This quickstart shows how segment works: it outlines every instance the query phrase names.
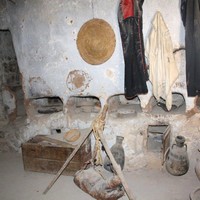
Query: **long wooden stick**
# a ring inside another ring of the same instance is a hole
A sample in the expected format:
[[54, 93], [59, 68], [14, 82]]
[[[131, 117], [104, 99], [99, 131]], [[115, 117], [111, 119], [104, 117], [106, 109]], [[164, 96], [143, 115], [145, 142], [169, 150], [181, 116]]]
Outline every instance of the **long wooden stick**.
[[102, 145], [103, 145], [106, 152], [111, 162], [113, 167], [120, 179], [122, 184], [129, 199], [129, 200], [133, 200], [135, 199], [132, 194], [124, 177], [123, 173], [122, 173], [120, 165], [117, 164], [109, 147], [108, 146], [106, 141], [103, 135], [104, 134], [99, 134]]
[[[106, 141], [104, 138], [103, 134], [103, 130], [102, 129], [100, 134], [99, 132], [99, 136], [102, 144], [103, 145], [108, 156], [109, 157], [114, 169], [119, 177], [121, 181], [127, 195], [129, 199], [130, 200], [134, 200], [134, 197], [133, 197], [126, 181], [121, 170], [121, 167], [116, 163], [115, 159], [112, 154], [109, 147], [108, 146]], [[87, 138], [89, 136], [93, 129], [91, 127], [88, 132], [82, 137], [80, 142], [76, 147], [72, 153], [63, 165], [49, 185], [47, 187], [43, 193], [44, 194], [46, 194], [56, 181], [59, 177], [63, 171], [67, 166], [76, 153]], [[101, 119], [105, 120], [106, 113], [108, 108], [107, 105], [105, 105], [102, 112], [100, 113], [101, 117]]]
[[90, 128], [86, 134], [84, 134], [79, 143], [70, 155], [61, 168], [57, 173], [53, 180], [50, 183], [44, 191], [43, 194], [46, 194], [56, 181], [62, 173], [63, 171], [67, 166], [71, 160], [80, 148], [81, 146], [90, 134], [92, 132], [92, 128]]
[[[94, 128], [97, 133], [104, 148], [108, 156], [109, 157], [115, 171], [119, 177], [126, 193], [129, 199], [130, 200], [134, 200], [134, 197], [132, 195], [127, 183], [121, 170], [121, 167], [116, 163], [115, 159], [112, 154], [110, 148], [109, 148], [105, 139], [103, 133], [105, 122], [105, 119], [108, 108], [108, 106], [109, 105], [105, 104], [102, 112], [100, 116], [98, 117], [101, 117], [96, 119], [101, 121], [97, 121], [97, 124], [98, 122], [103, 126], [98, 126], [98, 123], [96, 128], [94, 123], [93, 130], [94, 133]], [[103, 121], [104, 123], [102, 123]]]
[[[82, 137], [80, 142], [79, 143], [73, 151], [69, 157], [65, 162], [61, 168], [57, 173], [53, 180], [50, 183], [44, 191], [43, 194], [46, 194], [56, 181], [59, 177], [63, 171], [67, 166], [71, 160], [80, 148], [84, 142], [90, 134], [91, 133], [93, 129], [92, 126], [91, 126], [86, 134]], [[94, 121], [98, 119], [98, 117], [101, 117], [104, 121], [105, 119], [108, 108], [107, 104], [105, 105], [104, 105], [103, 109], [98, 116]]]

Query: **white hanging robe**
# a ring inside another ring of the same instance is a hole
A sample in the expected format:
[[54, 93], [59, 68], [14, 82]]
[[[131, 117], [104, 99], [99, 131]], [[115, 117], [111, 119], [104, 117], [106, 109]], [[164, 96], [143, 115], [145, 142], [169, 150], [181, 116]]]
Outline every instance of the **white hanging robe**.
[[158, 101], [159, 101], [160, 97], [164, 98], [166, 101], [166, 106], [168, 110], [170, 110], [172, 106], [172, 93], [171, 89], [179, 74], [178, 68], [177, 68], [173, 53], [173, 47], [169, 31], [164, 21], [160, 12], [157, 12], [153, 20], [152, 25], [152, 29], [149, 36], [147, 43], [146, 50], [146, 54], [149, 61], [149, 78], [152, 84], [153, 89], [153, 94]]

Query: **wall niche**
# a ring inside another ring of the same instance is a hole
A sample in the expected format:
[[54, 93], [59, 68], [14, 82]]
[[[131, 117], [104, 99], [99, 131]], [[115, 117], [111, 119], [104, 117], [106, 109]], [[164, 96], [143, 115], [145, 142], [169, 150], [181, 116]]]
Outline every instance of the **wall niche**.
[[93, 118], [100, 112], [101, 108], [101, 104], [99, 98], [98, 98], [94, 96], [82, 96], [84, 97], [78, 96], [71, 96], [68, 101], [67, 104], [67, 111], [70, 118], [75, 119], [82, 119], [83, 121], [95, 119]]
[[109, 106], [109, 114], [114, 117], [121, 118], [123, 118], [136, 117], [137, 113], [141, 113], [142, 111], [140, 100], [137, 96], [131, 100], [127, 100], [123, 94], [118, 94], [120, 95], [115, 95], [109, 98], [108, 102]]
[[34, 112], [36, 114], [49, 114], [56, 113], [62, 111], [63, 111], [63, 103], [60, 97], [56, 96], [52, 97], [44, 97], [32, 99], [30, 100], [30, 104], [32, 108], [32, 112]]
[[177, 93], [175, 92], [173, 93], [172, 94], [172, 106], [171, 110], [168, 111], [166, 107], [166, 104], [165, 99], [161, 98], [158, 102], [154, 97], [151, 98], [150, 103], [151, 109], [150, 113], [153, 114], [160, 114], [164, 115], [169, 114], [185, 114], [186, 108], [186, 103], [184, 97], [181, 93]]

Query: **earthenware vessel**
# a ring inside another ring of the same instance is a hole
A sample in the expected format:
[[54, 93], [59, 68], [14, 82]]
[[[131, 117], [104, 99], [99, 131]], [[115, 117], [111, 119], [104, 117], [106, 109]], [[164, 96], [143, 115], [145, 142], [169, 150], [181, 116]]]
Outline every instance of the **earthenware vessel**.
[[[122, 170], [123, 170], [125, 161], [125, 156], [124, 149], [122, 145], [122, 143], [124, 139], [124, 137], [120, 136], [116, 136], [116, 143], [110, 148], [112, 149], [110, 149], [116, 162], [120, 165]], [[113, 172], [113, 168], [109, 158], [106, 156], [104, 160], [104, 168], [109, 171]]]
[[180, 176], [186, 174], [189, 168], [189, 161], [187, 151], [187, 146], [185, 143], [185, 138], [182, 136], [178, 136], [175, 138], [176, 144], [173, 144], [171, 147], [166, 160], [166, 168], [169, 173], [175, 176]]

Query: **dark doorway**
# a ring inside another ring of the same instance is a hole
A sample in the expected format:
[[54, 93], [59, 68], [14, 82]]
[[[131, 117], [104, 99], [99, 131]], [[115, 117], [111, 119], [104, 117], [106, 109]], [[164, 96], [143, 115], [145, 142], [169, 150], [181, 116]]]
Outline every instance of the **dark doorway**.
[[24, 104], [24, 94], [22, 88], [22, 84], [21, 77], [15, 52], [14, 48], [11, 34], [9, 30], [3, 30], [1, 31], [0, 32], [0, 83], [0, 119], [15, 119], [18, 117], [26, 116], [26, 114]]

